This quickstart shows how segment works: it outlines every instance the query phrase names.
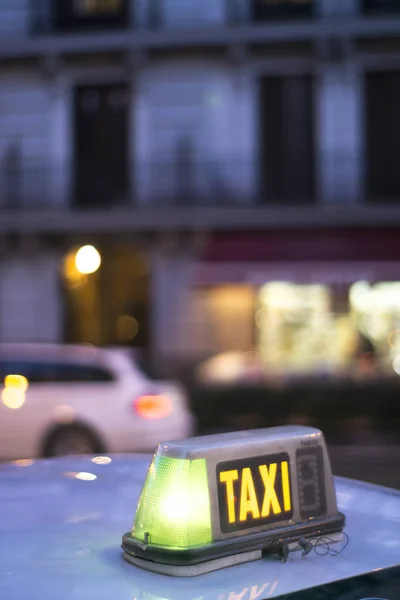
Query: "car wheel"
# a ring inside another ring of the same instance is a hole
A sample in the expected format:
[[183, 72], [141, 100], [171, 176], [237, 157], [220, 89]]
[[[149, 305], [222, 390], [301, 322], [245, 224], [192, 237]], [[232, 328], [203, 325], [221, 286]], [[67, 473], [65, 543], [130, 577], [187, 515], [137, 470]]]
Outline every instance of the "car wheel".
[[46, 446], [45, 455], [49, 457], [54, 457], [58, 456], [71, 455], [94, 454], [100, 451], [99, 445], [92, 434], [86, 429], [74, 427], [68, 427], [56, 431], [51, 437]]

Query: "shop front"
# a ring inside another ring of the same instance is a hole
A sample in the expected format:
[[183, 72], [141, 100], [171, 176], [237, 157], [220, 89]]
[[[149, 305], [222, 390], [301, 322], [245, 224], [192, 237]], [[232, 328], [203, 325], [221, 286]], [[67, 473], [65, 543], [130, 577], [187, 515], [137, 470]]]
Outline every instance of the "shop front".
[[249, 371], [266, 378], [307, 376], [340, 377], [395, 376], [400, 373], [400, 230], [347, 230], [305, 231], [292, 231], [213, 234], [208, 244], [196, 271], [194, 295], [202, 305], [203, 323], [202, 332], [207, 331], [209, 355], [236, 356], [236, 367], [229, 367], [229, 360], [219, 361], [221, 373], [238, 373], [237, 355], [241, 355]]

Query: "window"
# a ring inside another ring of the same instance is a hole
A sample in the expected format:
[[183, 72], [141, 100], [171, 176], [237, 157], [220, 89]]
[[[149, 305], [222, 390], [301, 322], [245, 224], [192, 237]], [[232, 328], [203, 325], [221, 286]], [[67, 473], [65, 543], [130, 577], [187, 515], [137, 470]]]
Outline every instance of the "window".
[[75, 91], [74, 106], [75, 184], [75, 192], [74, 199], [77, 205], [82, 208], [101, 207], [110, 207], [128, 202], [130, 181], [129, 148], [129, 115], [130, 93], [129, 84], [119, 83], [78, 86]]
[[373, 13], [384, 14], [388, 14], [400, 11], [400, 4], [398, 0], [362, 0], [362, 7], [364, 12]]
[[253, 18], [257, 21], [262, 21], [274, 19], [303, 17], [312, 16], [313, 12], [313, 0], [252, 0], [253, 12]]
[[122, 10], [123, 4], [123, 0], [74, 0], [73, 5], [73, 14], [82, 17], [104, 16], [107, 15], [113, 16], [117, 14]]
[[398, 167], [398, 158], [400, 150], [400, 71], [396, 71], [368, 72], [365, 76], [365, 98], [366, 108], [365, 112], [366, 154], [366, 189], [368, 201], [372, 203], [400, 204], [400, 171]]
[[312, 204], [315, 200], [315, 170], [314, 117], [315, 113], [314, 90], [314, 77], [308, 74], [295, 76], [267, 76], [260, 79], [260, 128], [259, 126], [261, 196], [263, 201], [269, 204], [292, 205]]
[[104, 28], [128, 25], [129, 19], [129, 0], [56, 0], [55, 23], [56, 29], [61, 30], [87, 29], [96, 28], [100, 26]]
[[30, 383], [86, 383], [109, 382], [114, 381], [114, 376], [108, 369], [98, 366], [81, 364], [49, 362], [44, 361], [14, 360], [4, 360], [0, 362], [0, 379], [2, 382], [8, 374], [17, 374], [25, 376]]

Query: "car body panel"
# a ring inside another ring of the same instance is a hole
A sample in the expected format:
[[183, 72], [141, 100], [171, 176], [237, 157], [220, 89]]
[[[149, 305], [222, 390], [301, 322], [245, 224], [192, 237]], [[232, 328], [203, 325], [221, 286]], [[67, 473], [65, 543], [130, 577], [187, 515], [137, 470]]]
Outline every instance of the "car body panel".
[[299, 552], [291, 553], [287, 564], [272, 556], [253, 562], [190, 578], [177, 578], [151, 573], [129, 564], [122, 559], [121, 536], [131, 528], [145, 475], [152, 455], [115, 455], [107, 457], [70, 457], [41, 461], [23, 461], [0, 465], [0, 597], [9, 600], [23, 600], [27, 595], [34, 600], [149, 600], [264, 600], [319, 585], [400, 564], [400, 492], [340, 478], [335, 479], [339, 507], [347, 516], [346, 533], [349, 537], [349, 544], [341, 554], [320, 556], [313, 552], [302, 559]]
[[[30, 457], [36, 458], [42, 456], [43, 442], [56, 427], [77, 423], [84, 426], [96, 435], [104, 449], [109, 453], [151, 451], [161, 439], [186, 437], [194, 432], [194, 419], [182, 388], [176, 382], [151, 381], [142, 373], [128, 354], [122, 350], [97, 348], [88, 346], [74, 346], [51, 344], [0, 344], [0, 359], [37, 360], [51, 363], [92, 365], [106, 369], [114, 375], [114, 381], [56, 382], [29, 382], [24, 404], [18, 410], [10, 410], [0, 400], [0, 458], [7, 460]], [[169, 395], [173, 402], [173, 412], [167, 417], [157, 420], [146, 420], [134, 413], [133, 402], [138, 396], [155, 392]], [[3, 388], [0, 384], [0, 394]]]

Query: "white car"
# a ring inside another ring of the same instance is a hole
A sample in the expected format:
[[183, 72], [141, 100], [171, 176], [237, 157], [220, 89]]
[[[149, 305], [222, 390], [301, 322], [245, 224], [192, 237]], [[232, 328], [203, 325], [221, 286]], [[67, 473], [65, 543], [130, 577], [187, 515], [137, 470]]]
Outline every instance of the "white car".
[[162, 439], [183, 438], [193, 433], [194, 421], [184, 392], [178, 383], [152, 380], [140, 369], [129, 351], [82, 346], [41, 344], [0, 344], [0, 459], [33, 458], [70, 454], [135, 452], [152, 451]]

